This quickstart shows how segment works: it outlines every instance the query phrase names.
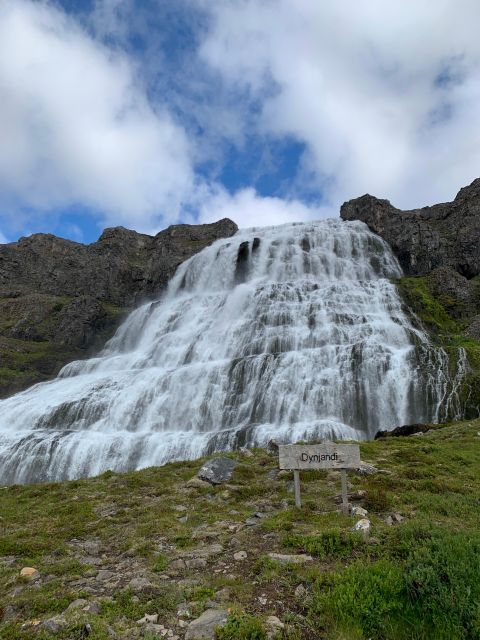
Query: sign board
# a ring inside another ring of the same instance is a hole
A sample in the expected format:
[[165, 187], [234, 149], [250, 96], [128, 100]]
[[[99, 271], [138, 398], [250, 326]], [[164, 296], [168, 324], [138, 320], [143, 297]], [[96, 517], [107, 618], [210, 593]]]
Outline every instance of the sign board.
[[341, 444], [327, 443], [316, 445], [279, 445], [279, 468], [293, 470], [338, 469], [354, 469], [359, 468], [361, 464], [360, 457], [360, 450], [359, 445], [353, 444]]

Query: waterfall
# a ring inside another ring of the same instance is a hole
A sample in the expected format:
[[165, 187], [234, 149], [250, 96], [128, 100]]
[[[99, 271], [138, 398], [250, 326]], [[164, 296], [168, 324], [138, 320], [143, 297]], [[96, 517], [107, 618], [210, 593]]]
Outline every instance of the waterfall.
[[286, 442], [326, 438], [369, 439], [379, 430], [409, 423], [438, 420], [443, 405], [450, 403], [448, 364], [444, 352], [432, 346], [424, 332], [412, 325], [390, 280], [401, 275], [399, 264], [387, 244], [361, 223], [335, 220], [241, 230], [232, 238], [217, 241], [180, 266], [163, 297], [134, 310], [97, 357], [67, 364], [55, 380], [37, 385], [0, 402], [0, 482], [7, 483], [85, 477], [110, 469], [127, 470], [162, 464], [170, 460], [191, 459], [216, 450], [265, 444], [270, 438]]

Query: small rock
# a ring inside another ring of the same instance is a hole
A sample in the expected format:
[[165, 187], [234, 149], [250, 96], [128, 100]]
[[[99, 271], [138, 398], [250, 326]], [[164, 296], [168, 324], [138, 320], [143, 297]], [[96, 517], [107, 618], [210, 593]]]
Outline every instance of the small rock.
[[279, 618], [273, 615], [269, 616], [266, 620], [266, 626], [273, 627], [277, 630], [283, 629], [285, 626], [280, 620]]
[[297, 586], [294, 592], [295, 597], [299, 599], [301, 599], [306, 595], [307, 591], [303, 584], [301, 584]]
[[276, 480], [279, 474], [279, 470], [277, 469], [271, 469], [267, 474], [267, 478], [270, 480]]
[[249, 458], [253, 457], [254, 454], [248, 449], [244, 448], [243, 448], [240, 450], [243, 456]]
[[145, 614], [144, 617], [136, 621], [136, 624], [142, 625], [147, 624], [156, 624], [158, 621], [158, 614], [154, 614], [148, 615], [150, 614]]
[[82, 608], [88, 604], [88, 601], [84, 599], [77, 599], [70, 603], [71, 604], [67, 607], [66, 611], [70, 611], [78, 608]]
[[219, 457], [210, 460], [204, 464], [198, 472], [197, 475], [200, 479], [214, 485], [221, 484], [230, 480], [237, 464], [235, 460], [225, 457]]
[[285, 563], [302, 564], [308, 562], [313, 561], [313, 557], [309, 555], [303, 554], [289, 554], [269, 553], [268, 556], [272, 559], [277, 561], [281, 563]]
[[353, 527], [353, 531], [358, 531], [362, 533], [365, 539], [369, 536], [369, 535], [371, 527], [371, 523], [369, 519], [365, 518], [363, 518], [357, 522]]
[[186, 566], [185, 561], [182, 559], [178, 559], [173, 561], [169, 564], [169, 569], [175, 571], [185, 570]]
[[237, 562], [238, 561], [246, 559], [248, 554], [244, 551], [239, 551], [234, 554], [234, 558]]
[[354, 506], [351, 508], [351, 512], [352, 516], [357, 516], [361, 518], [365, 518], [368, 514], [367, 510], [359, 506]]
[[273, 455], [278, 455], [279, 451], [279, 445], [276, 441], [272, 440], [270, 440], [267, 444], [266, 449], [268, 454]]
[[36, 568], [30, 567], [23, 567], [20, 572], [20, 576], [26, 578], [30, 580], [34, 580], [40, 577], [40, 573], [39, 572]]
[[10, 604], [9, 604], [4, 607], [3, 614], [1, 621], [3, 623], [11, 621], [15, 618], [17, 614], [17, 610], [15, 606]]
[[193, 558], [185, 561], [186, 565], [188, 569], [196, 569], [205, 568], [207, 565], [207, 560], [204, 558]]
[[98, 602], [92, 601], [94, 602], [90, 602], [85, 606], [82, 609], [84, 612], [95, 615], [99, 615], [101, 611], [101, 608]]
[[208, 609], [198, 618], [190, 623], [185, 636], [185, 640], [215, 640], [215, 627], [223, 626], [226, 622], [228, 617], [228, 613], [226, 610], [216, 609]]
[[188, 508], [184, 505], [177, 505], [173, 508], [177, 511], [180, 512], [184, 512], [188, 511]]
[[135, 578], [131, 580], [128, 584], [129, 588], [136, 592], [141, 592], [146, 591], [152, 588], [153, 586], [148, 579], [140, 577], [141, 578]]
[[245, 520], [245, 524], [248, 526], [256, 526], [260, 524], [258, 519], [254, 517], [250, 517]]
[[96, 579], [103, 582], [103, 581], [107, 581], [115, 577], [115, 573], [113, 571], [107, 570], [99, 570], [96, 576]]
[[51, 633], [55, 634], [60, 632], [67, 624], [64, 618], [60, 616], [53, 618], [49, 619], [43, 622], [41, 626], [46, 630]]
[[394, 523], [393, 519], [391, 515], [390, 515], [386, 517], [384, 521], [387, 525], [388, 526], [392, 526]]

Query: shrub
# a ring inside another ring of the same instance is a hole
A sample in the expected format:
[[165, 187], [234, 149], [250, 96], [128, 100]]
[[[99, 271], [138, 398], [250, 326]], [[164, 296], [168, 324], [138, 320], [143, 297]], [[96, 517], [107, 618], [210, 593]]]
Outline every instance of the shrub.
[[355, 533], [336, 530], [330, 530], [317, 535], [288, 535], [282, 540], [285, 546], [294, 548], [311, 554], [321, 558], [328, 557], [345, 558], [349, 557], [354, 549], [364, 546], [364, 541], [361, 535]]
[[262, 624], [259, 620], [252, 616], [241, 613], [232, 613], [229, 617], [225, 626], [216, 630], [216, 640], [266, 640], [267, 636]]

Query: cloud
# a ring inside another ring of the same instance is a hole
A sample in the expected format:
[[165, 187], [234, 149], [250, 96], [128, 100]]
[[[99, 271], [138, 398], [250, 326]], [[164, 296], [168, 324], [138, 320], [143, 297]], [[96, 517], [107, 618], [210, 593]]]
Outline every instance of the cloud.
[[103, 214], [107, 222], [147, 228], [159, 221], [168, 222], [178, 219], [183, 200], [189, 198], [194, 181], [190, 143], [183, 128], [177, 124], [161, 101], [151, 106], [138, 79], [140, 74], [129, 58], [97, 42], [72, 19], [49, 3], [20, 0], [3, 0], [0, 6], [0, 128], [3, 134], [0, 149], [0, 189], [3, 201], [20, 202], [22, 207], [39, 211], [79, 203]]
[[315, 220], [326, 217], [331, 213], [328, 208], [323, 208], [319, 206], [310, 206], [298, 200], [289, 200], [281, 198], [260, 196], [253, 188], [246, 188], [238, 190], [235, 194], [231, 194], [217, 185], [205, 196], [199, 206], [199, 221], [203, 223], [213, 222], [221, 218], [227, 217], [235, 221], [241, 229], [256, 226], [267, 226], [292, 222]]
[[303, 165], [325, 197], [336, 207], [343, 200], [367, 192], [390, 198], [399, 206], [414, 206], [451, 198], [461, 186], [478, 176], [480, 160], [480, 41], [477, 28], [480, 21], [480, 4], [475, 0], [466, 0], [460, 5], [453, 0], [440, 0], [433, 5], [429, 0], [410, 0], [385, 4], [380, 0], [365, 2], [350, 0], [328, 3], [315, 0], [231, 0], [221, 3], [201, 3], [211, 15], [211, 29], [201, 48], [201, 56], [236, 93], [241, 87], [251, 102], [260, 104], [256, 125], [259, 135], [292, 136], [308, 145]]

